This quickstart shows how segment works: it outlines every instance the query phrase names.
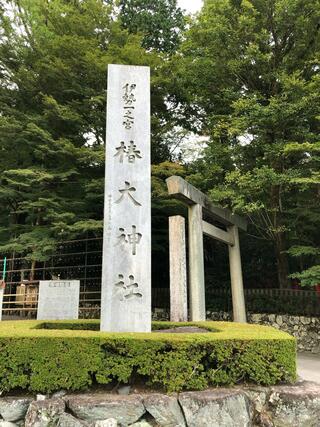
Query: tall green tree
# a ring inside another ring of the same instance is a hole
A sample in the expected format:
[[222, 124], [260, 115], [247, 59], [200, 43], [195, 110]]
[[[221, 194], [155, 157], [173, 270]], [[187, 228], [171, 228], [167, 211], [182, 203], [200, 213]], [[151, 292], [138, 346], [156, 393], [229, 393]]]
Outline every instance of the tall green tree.
[[[184, 124], [210, 137], [203, 162], [194, 177], [211, 195], [213, 199], [247, 215], [252, 224], [251, 231], [259, 238], [273, 242], [277, 265], [278, 279], [281, 287], [287, 287], [288, 275], [304, 265], [293, 260], [288, 263], [288, 254], [302, 256], [302, 245], [307, 253], [318, 253], [319, 243], [319, 183], [320, 77], [319, 73], [320, 47], [320, 0], [207, 0], [199, 17], [186, 36], [178, 61], [176, 83], [177, 88], [176, 101], [177, 105], [184, 103], [188, 121]], [[290, 250], [291, 245], [300, 246], [300, 250]], [[315, 267], [310, 257], [308, 267]], [[312, 283], [320, 281], [319, 274]], [[181, 66], [181, 53], [184, 61]]]
[[[0, 195], [1, 210], [0, 247], [1, 252], [13, 251], [27, 256], [33, 263], [46, 259], [59, 241], [75, 236], [80, 237], [89, 232], [101, 234], [102, 222], [104, 163], [106, 78], [107, 64], [114, 63], [149, 65], [154, 70], [159, 69], [162, 62], [159, 54], [145, 51], [141, 46], [141, 38], [123, 29], [117, 19], [113, 5], [99, 0], [52, 1], [34, 0], [2, 1], [0, 12]], [[164, 105], [163, 92], [158, 90], [160, 79], [158, 73], [153, 73], [153, 96], [160, 106]]]
[[152, 48], [162, 52], [173, 53], [177, 50], [181, 40], [182, 32], [184, 30], [186, 22], [183, 12], [177, 5], [177, 0], [160, 0], [156, 1], [148, 0], [120, 0], [120, 14], [123, 27], [129, 30], [129, 32], [135, 34], [141, 32], [143, 35], [142, 46], [148, 49]]

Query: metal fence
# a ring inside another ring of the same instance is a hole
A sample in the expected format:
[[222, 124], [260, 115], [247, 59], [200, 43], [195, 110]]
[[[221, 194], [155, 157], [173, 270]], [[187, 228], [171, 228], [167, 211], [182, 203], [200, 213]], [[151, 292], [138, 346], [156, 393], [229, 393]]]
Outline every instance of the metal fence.
[[17, 256], [15, 254], [7, 255], [6, 293], [15, 294], [18, 286], [22, 284], [38, 283], [40, 280], [63, 279], [76, 279], [80, 281], [82, 291], [93, 290], [95, 291], [100, 289], [101, 283], [102, 255], [102, 238], [92, 238], [77, 240], [66, 241], [58, 245], [56, 252], [52, 254], [46, 262], [38, 262], [34, 264], [29, 260], [23, 257]]
[[[245, 298], [247, 311], [253, 313], [286, 314], [312, 316], [320, 316], [320, 294], [314, 290], [288, 289], [270, 289], [263, 288], [259, 289], [245, 289]], [[208, 310], [215, 311], [219, 311], [232, 312], [232, 302], [231, 289], [211, 288], [206, 290], [206, 306]], [[169, 308], [169, 289], [153, 289], [153, 294], [152, 299], [153, 307], [165, 308]]]
[[[312, 290], [274, 289], [246, 289], [245, 293], [246, 307], [248, 312], [256, 313], [285, 314], [311, 316], [320, 316], [320, 294]], [[19, 318], [23, 317], [36, 318], [38, 299], [38, 281], [31, 284], [18, 286], [17, 293], [8, 293], [4, 294], [3, 308], [3, 318]], [[79, 318], [96, 318], [100, 317], [100, 312], [101, 294], [100, 290], [80, 290]], [[213, 311], [219, 311], [232, 312], [232, 301], [230, 289], [209, 289], [206, 294], [206, 305], [208, 310]], [[169, 309], [170, 294], [168, 288], [152, 288], [152, 308], [158, 308]]]
[[[314, 290], [292, 289], [269, 289], [261, 288], [259, 289], [244, 289], [245, 294], [246, 308], [248, 312], [255, 313], [283, 314], [312, 316], [320, 316], [320, 294]], [[231, 290], [227, 289], [211, 289], [207, 291], [206, 300], [208, 309], [215, 311], [225, 311], [230, 312], [232, 308]]]
[[[17, 293], [5, 293], [3, 297], [3, 306], [2, 311], [3, 319], [10, 319], [27, 318], [31, 319], [36, 318], [37, 312], [39, 282], [35, 281], [17, 286]], [[79, 309], [79, 318], [100, 318], [101, 293], [100, 290], [95, 291], [85, 290], [80, 290]], [[154, 288], [152, 294], [152, 308], [169, 308], [169, 289], [162, 289]]]
[[[34, 283], [31, 285], [24, 285], [25, 292], [22, 292], [21, 287], [18, 287], [18, 292], [14, 294], [4, 294], [3, 298], [2, 319], [31, 318], [36, 318], [38, 303], [38, 283]], [[100, 318], [101, 291], [80, 291], [79, 308], [79, 318]]]
[[[98, 237], [79, 240], [74, 240], [61, 243], [54, 254], [46, 262], [33, 265], [30, 261], [22, 257], [18, 257], [13, 254], [7, 257], [7, 276], [3, 310], [3, 314], [13, 316], [22, 315], [35, 316], [37, 304], [37, 289], [40, 280], [60, 279], [64, 280], [80, 280], [80, 315], [84, 317], [99, 316], [102, 263], [102, 238]], [[320, 316], [320, 294], [314, 290], [292, 289], [273, 289], [263, 288], [261, 289], [245, 289], [247, 311], [259, 313], [277, 313], [299, 315]], [[206, 292], [206, 305], [209, 310], [218, 311], [232, 311], [231, 288], [222, 289], [210, 284]], [[152, 288], [152, 308], [169, 308], [170, 297], [168, 288]], [[29, 280], [32, 275], [33, 280]]]

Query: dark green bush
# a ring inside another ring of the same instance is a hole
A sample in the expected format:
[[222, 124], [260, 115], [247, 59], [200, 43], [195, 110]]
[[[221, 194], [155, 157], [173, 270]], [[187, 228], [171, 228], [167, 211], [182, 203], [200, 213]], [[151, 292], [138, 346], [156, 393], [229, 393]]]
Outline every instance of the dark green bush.
[[106, 384], [112, 381], [131, 382], [138, 376], [147, 384], [156, 386], [169, 391], [179, 391], [183, 389], [203, 389], [213, 385], [227, 385], [242, 382], [248, 382], [269, 385], [284, 381], [291, 382], [295, 380], [296, 370], [295, 339], [287, 334], [268, 327], [224, 322], [196, 322], [185, 324], [175, 324], [167, 322], [153, 322], [153, 328], [158, 329], [186, 325], [196, 325], [208, 329], [210, 333], [159, 333], [102, 333], [98, 331], [99, 321], [82, 320], [57, 322], [22, 321], [0, 322], [0, 390], [5, 391], [20, 388], [40, 392], [52, 392], [60, 389], [77, 390], [88, 388], [93, 384]]

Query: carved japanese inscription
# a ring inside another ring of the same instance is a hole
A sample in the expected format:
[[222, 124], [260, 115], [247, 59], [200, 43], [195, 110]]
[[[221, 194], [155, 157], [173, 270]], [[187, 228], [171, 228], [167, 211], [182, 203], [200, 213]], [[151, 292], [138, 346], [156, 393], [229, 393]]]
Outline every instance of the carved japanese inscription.
[[134, 113], [136, 100], [135, 95], [136, 86], [138, 86], [134, 83], [125, 83], [125, 84], [122, 89], [123, 89], [123, 94], [122, 98], [124, 102], [123, 110], [123, 122], [122, 124], [124, 125], [125, 129], [132, 129], [132, 128], [134, 124]]
[[120, 227], [119, 230], [117, 245], [122, 244], [125, 246], [127, 244], [131, 245], [132, 255], [136, 255], [136, 250], [137, 246], [140, 242], [142, 235], [141, 233], [136, 232], [136, 226], [132, 224], [132, 232], [127, 234], [124, 228]]
[[128, 281], [125, 281], [124, 275], [120, 274], [118, 276], [118, 280], [119, 280], [115, 285], [115, 291], [120, 301], [122, 301], [137, 298], [142, 298], [143, 294], [139, 292], [139, 286], [137, 282], [136, 283], [133, 275], [128, 276]]
[[121, 194], [121, 195], [117, 201], [114, 203], [120, 203], [123, 199], [127, 198], [127, 199], [132, 201], [135, 206], [141, 206], [141, 204], [133, 197], [132, 193], [136, 192], [136, 188], [132, 186], [131, 186], [130, 182], [125, 181], [124, 188], [118, 190]]
[[116, 154], [114, 154], [114, 157], [118, 157], [120, 163], [123, 163], [125, 158], [127, 158], [129, 163], [135, 163], [136, 159], [141, 159], [142, 157], [140, 152], [134, 142], [135, 141], [130, 141], [128, 145], [127, 144], [126, 146], [124, 141], [120, 141], [120, 146], [116, 147]]
[[151, 197], [150, 182], [150, 72], [148, 67], [141, 67], [117, 65], [108, 65], [106, 161], [105, 206], [104, 215], [103, 270], [101, 300], [101, 330], [120, 332], [149, 332], [151, 328], [151, 212], [150, 201]]

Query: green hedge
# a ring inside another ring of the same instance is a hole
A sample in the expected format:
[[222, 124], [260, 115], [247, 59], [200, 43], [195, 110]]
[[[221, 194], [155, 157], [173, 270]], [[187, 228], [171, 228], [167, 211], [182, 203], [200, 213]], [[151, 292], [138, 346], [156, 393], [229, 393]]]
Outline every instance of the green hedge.
[[296, 343], [293, 337], [270, 327], [226, 322], [194, 322], [186, 324], [177, 324], [166, 322], [153, 322], [153, 329], [158, 329], [186, 325], [200, 326], [209, 329], [209, 333], [129, 333], [103, 333], [98, 331], [99, 321], [81, 320], [79, 321], [47, 322], [35, 321], [4, 321], [0, 323], [0, 391], [8, 391], [19, 388], [46, 393], [61, 389], [74, 390], [86, 389], [93, 384], [107, 384], [114, 380], [126, 383], [138, 380], [169, 391], [179, 391], [183, 389], [204, 389], [213, 385], [227, 385], [243, 382], [271, 385], [282, 381], [291, 382], [296, 379]]

